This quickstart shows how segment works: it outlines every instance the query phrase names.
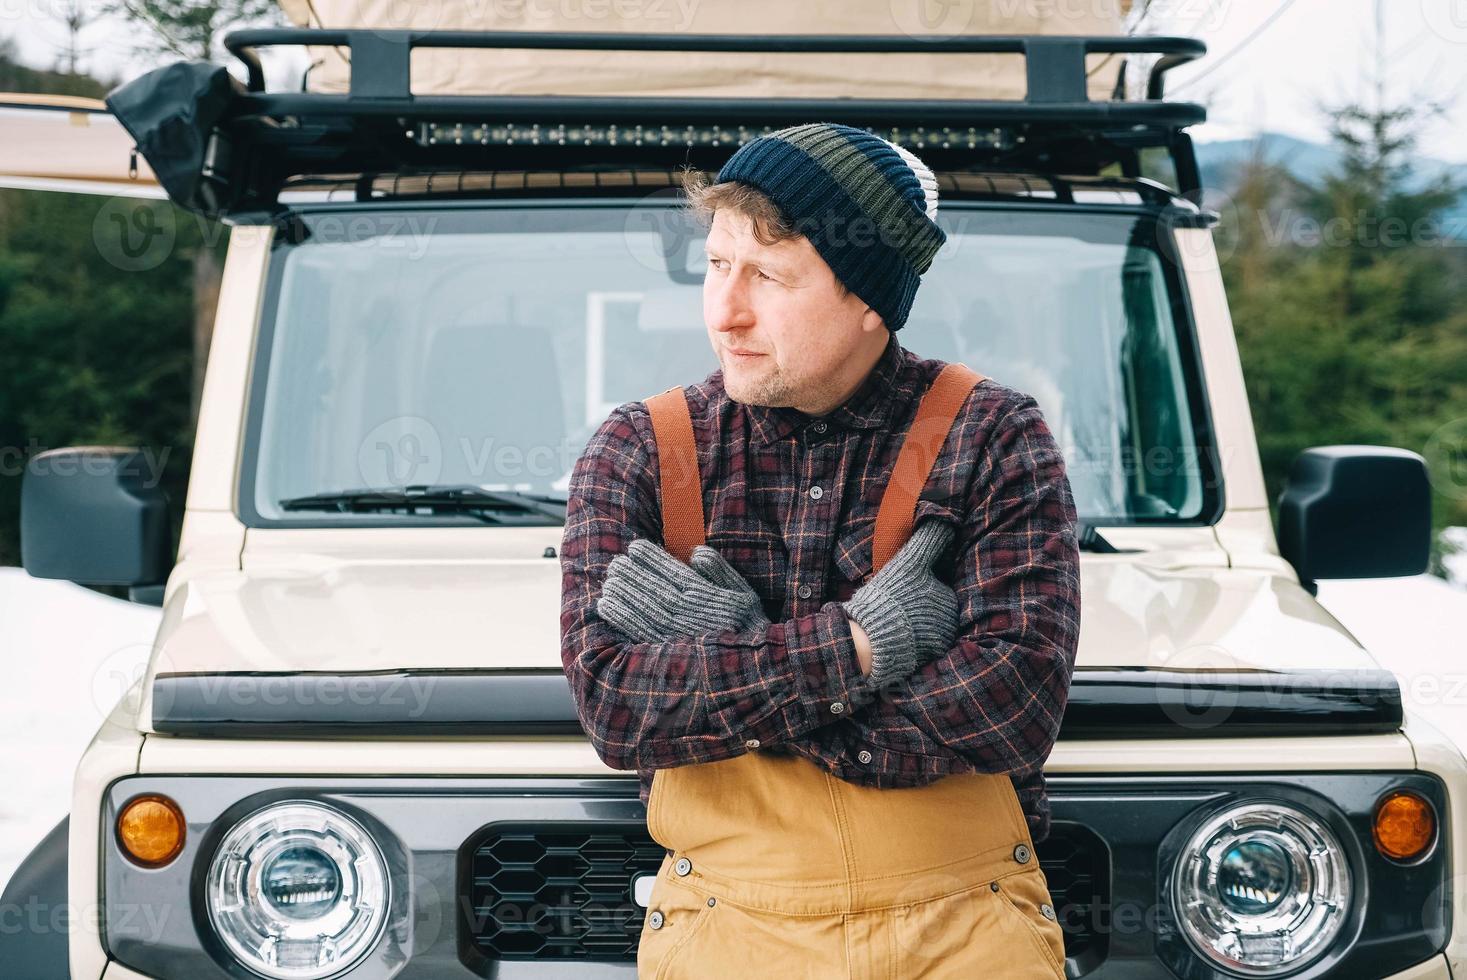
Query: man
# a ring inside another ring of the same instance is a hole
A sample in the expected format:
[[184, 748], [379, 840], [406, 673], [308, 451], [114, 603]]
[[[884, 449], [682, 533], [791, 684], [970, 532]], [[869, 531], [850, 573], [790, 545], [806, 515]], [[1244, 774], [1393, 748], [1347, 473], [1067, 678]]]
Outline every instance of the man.
[[[1076, 515], [1062, 457], [1033, 397], [959, 367], [918, 358], [896, 343], [920, 281], [946, 237], [936, 222], [937, 181], [912, 153], [855, 127], [820, 123], [784, 129], [744, 144], [710, 184], [689, 182], [690, 206], [709, 223], [704, 320], [721, 368], [699, 383], [616, 408], [593, 436], [573, 472], [563, 549], [562, 657], [583, 724], [599, 756], [614, 769], [639, 769], [650, 834], [668, 849], [653, 890], [638, 952], [639, 976], [1063, 977], [1063, 938], [1032, 845], [1049, 833], [1043, 771], [1067, 697], [1080, 620]], [[902, 486], [901, 447], [932, 436], [927, 395], [960, 384], [913, 487]], [[677, 557], [663, 547], [687, 508], [706, 516], [706, 542]], [[886, 562], [887, 499], [915, 531]], [[669, 397], [691, 425], [683, 443], [667, 438]], [[692, 490], [665, 479], [679, 461], [693, 467]]]

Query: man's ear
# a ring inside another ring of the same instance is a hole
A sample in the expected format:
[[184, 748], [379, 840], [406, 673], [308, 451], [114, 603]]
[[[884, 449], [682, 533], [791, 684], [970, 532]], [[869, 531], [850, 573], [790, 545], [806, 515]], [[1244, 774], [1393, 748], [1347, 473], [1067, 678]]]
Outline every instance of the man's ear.
[[862, 332], [870, 332], [885, 329], [885, 324], [883, 319], [879, 313], [869, 306], [867, 306], [865, 311], [862, 315]]

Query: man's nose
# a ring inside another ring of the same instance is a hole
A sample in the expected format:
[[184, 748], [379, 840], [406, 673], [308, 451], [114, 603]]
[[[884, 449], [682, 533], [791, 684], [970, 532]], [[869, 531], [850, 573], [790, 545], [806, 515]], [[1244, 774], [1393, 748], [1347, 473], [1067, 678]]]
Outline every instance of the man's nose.
[[722, 332], [754, 325], [753, 312], [749, 304], [747, 288], [740, 277], [730, 274], [715, 280], [711, 277], [705, 280], [705, 317], [710, 328]]

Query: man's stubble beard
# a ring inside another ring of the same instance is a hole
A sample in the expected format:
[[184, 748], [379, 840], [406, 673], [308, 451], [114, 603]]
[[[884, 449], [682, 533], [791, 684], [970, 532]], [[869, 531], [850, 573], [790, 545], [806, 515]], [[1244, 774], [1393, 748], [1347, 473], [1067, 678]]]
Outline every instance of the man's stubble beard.
[[813, 389], [818, 388], [821, 396], [826, 392], [823, 386], [802, 387], [792, 382], [784, 375], [777, 371], [754, 378], [740, 377], [732, 385], [725, 370], [725, 390], [733, 401], [748, 405], [767, 407], [793, 407], [798, 401], [810, 402]]
[[787, 407], [790, 402], [788, 389], [778, 381], [741, 382], [729, 388], [729, 395], [735, 401], [748, 405], [768, 407]]

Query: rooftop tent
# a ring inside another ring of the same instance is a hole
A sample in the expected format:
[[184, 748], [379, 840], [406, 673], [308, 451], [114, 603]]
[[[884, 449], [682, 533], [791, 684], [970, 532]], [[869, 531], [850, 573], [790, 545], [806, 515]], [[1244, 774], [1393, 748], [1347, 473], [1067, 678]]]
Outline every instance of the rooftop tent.
[[0, 182], [0, 186], [117, 196], [164, 197], [163, 191], [145, 159], [133, 152], [134, 140], [100, 100], [59, 95], [0, 93]]
[[[893, 53], [877, 54], [535, 50], [425, 50], [413, 54], [411, 80], [414, 95], [507, 95], [927, 99], [1024, 99], [1026, 64], [1022, 55]], [[959, 35], [1120, 35], [1133, 0], [1101, 0], [1073, 4], [980, 0], [943, 4], [922, 0], [612, 0], [584, 0], [571, 4], [461, 0], [414, 3], [403, 0], [278, 0], [291, 22], [300, 27], [668, 34], [829, 34], [950, 36]], [[349, 89], [349, 68], [342, 48], [314, 47], [307, 90], [342, 94]], [[1111, 98], [1122, 62], [1120, 54], [1092, 54], [1087, 57], [1088, 90], [1091, 99]]]

